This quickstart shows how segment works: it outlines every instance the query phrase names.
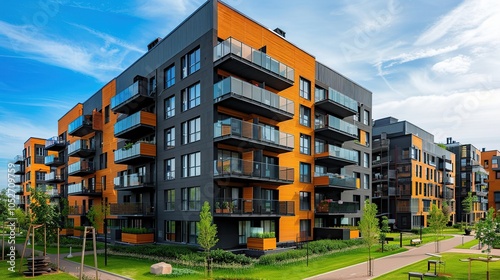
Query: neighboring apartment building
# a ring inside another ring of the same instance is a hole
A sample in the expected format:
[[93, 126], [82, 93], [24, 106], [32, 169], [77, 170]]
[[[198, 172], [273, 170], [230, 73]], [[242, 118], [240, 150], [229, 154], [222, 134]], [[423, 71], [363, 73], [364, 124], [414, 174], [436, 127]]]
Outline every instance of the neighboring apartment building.
[[24, 148], [21, 155], [16, 156], [14, 160], [15, 168], [15, 177], [16, 175], [15, 183], [18, 187], [16, 194], [18, 197], [19, 208], [26, 210], [30, 203], [31, 190], [35, 188], [46, 191], [52, 198], [58, 197], [58, 193], [49, 186], [45, 186], [45, 174], [50, 173], [50, 167], [45, 165], [47, 158], [54, 158], [54, 153], [47, 153], [44, 148], [45, 139], [30, 137], [24, 144]]
[[357, 224], [362, 214], [363, 201], [371, 197], [371, 115], [372, 93], [315, 60], [313, 56], [287, 41], [284, 32], [278, 29], [272, 31], [219, 1], [211, 0], [204, 4], [163, 39], [156, 39], [148, 47], [148, 52], [86, 101], [75, 106], [58, 121], [58, 136], [47, 140], [46, 149], [58, 153], [65, 163], [55, 167], [46, 181], [56, 185], [69, 200], [71, 224], [80, 225], [88, 223], [85, 216], [93, 204], [109, 205], [113, 228], [130, 227], [145, 227], [154, 230], [156, 242], [196, 243], [199, 211], [204, 200], [211, 204], [219, 238], [218, 248], [244, 247], [253, 227], [276, 234], [278, 242], [308, 240], [313, 238], [313, 228]]
[[387, 216], [390, 222], [400, 229], [408, 229], [428, 226], [428, 217], [431, 205], [436, 204], [440, 209], [445, 201], [451, 208], [450, 224], [455, 221], [455, 210], [456, 206], [455, 199], [455, 155], [434, 142], [434, 136], [428, 132], [406, 121], [399, 121], [392, 117], [375, 120], [373, 131], [373, 141], [372, 149], [373, 159], [372, 172], [373, 192], [372, 201], [377, 204], [380, 216]]
[[[457, 222], [474, 222], [484, 217], [488, 207], [488, 173], [482, 165], [481, 151], [470, 144], [463, 144], [463, 145], [449, 137], [447, 140], [446, 146], [448, 150], [456, 154], [457, 159], [456, 184], [455, 193], [457, 208]], [[463, 210], [462, 202], [467, 196], [470, 191], [474, 198], [471, 213], [465, 213]]]
[[500, 209], [500, 165], [499, 167], [500, 159], [500, 151], [496, 150], [486, 151], [482, 149], [481, 157], [484, 168], [489, 175], [487, 182], [488, 184], [488, 208], [494, 208], [496, 213]]

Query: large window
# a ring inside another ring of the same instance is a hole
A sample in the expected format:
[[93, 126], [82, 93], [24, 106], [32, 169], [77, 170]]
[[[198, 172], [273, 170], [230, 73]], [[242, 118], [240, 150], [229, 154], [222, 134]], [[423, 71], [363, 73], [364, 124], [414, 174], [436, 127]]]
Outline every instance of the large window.
[[310, 155], [311, 153], [311, 149], [310, 147], [311, 143], [311, 137], [308, 135], [300, 134], [300, 153]]
[[175, 189], [168, 189], [170, 190], [165, 190], [165, 204], [166, 202], [165, 208], [167, 211], [171, 211], [175, 210]]
[[172, 127], [165, 130], [165, 149], [170, 149], [175, 147], [175, 127]]
[[173, 65], [165, 69], [164, 73], [165, 79], [165, 88], [168, 88], [174, 85], [175, 83], [175, 65]]
[[182, 205], [182, 210], [200, 210], [200, 187], [191, 187], [189, 188], [183, 188], [181, 189], [182, 199], [181, 197]]
[[365, 174], [364, 177], [364, 189], [370, 189], [370, 183], [369, 185], [370, 178], [368, 174]]
[[175, 96], [173, 96], [166, 99], [165, 100], [164, 108], [165, 110], [165, 119], [171, 118], [171, 117], [175, 116]]
[[301, 161], [300, 166], [300, 182], [306, 183], [310, 183], [311, 181], [311, 165], [306, 163], [302, 163]]
[[311, 88], [310, 83], [308, 80], [301, 78], [300, 77], [300, 82], [299, 86], [300, 90], [300, 97], [310, 100], [311, 98], [311, 93], [310, 95]]
[[193, 85], [182, 91], [182, 111], [186, 111], [200, 105], [200, 83], [196, 83], [198, 84]]
[[300, 210], [311, 210], [311, 193], [309, 192], [300, 192]]
[[171, 241], [175, 241], [175, 235], [176, 231], [175, 227], [176, 223], [177, 222], [168, 220], [169, 221], [165, 221], [165, 240]]
[[201, 175], [201, 152], [190, 153], [192, 154], [183, 155], [182, 158], [182, 177], [190, 177], [197, 176]]
[[200, 117], [182, 123], [182, 144], [186, 144], [195, 142], [200, 140], [201, 136], [201, 122]]
[[364, 110], [363, 113], [363, 124], [368, 125], [369, 125], [369, 121], [370, 117], [369, 115], [370, 115], [368, 111], [366, 110]]
[[184, 78], [200, 69], [200, 49], [198, 48], [185, 55], [181, 60], [182, 68], [182, 78]]
[[363, 167], [368, 168], [369, 168], [369, 155], [368, 153], [364, 153], [363, 160]]
[[167, 159], [164, 161], [165, 175], [165, 180], [174, 180], [175, 178], [175, 158], [169, 158], [171, 159]]
[[310, 127], [311, 121], [311, 112], [310, 108], [300, 105], [299, 116], [299, 123], [305, 126]]
[[311, 220], [307, 219], [301, 219], [300, 222], [300, 231], [301, 239], [304, 240], [307, 238], [309, 238], [311, 235]]

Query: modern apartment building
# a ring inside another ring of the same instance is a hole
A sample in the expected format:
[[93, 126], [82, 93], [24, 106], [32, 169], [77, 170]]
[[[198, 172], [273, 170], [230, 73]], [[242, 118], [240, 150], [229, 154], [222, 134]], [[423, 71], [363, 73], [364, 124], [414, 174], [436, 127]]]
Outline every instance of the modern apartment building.
[[[446, 146], [448, 150], [456, 154], [457, 160], [456, 183], [455, 194], [457, 206], [457, 221], [466, 222], [474, 222], [484, 217], [488, 208], [488, 173], [482, 165], [481, 151], [471, 144], [461, 144], [450, 137], [447, 140]], [[464, 213], [462, 203], [470, 191], [473, 197], [473, 206], [470, 213]]]
[[44, 148], [45, 139], [31, 137], [24, 143], [24, 147], [21, 155], [17, 155], [14, 159], [15, 168], [15, 184], [18, 185], [17, 188], [16, 194], [18, 198], [18, 206], [22, 209], [26, 210], [30, 202], [31, 189], [35, 188], [46, 191], [52, 198], [57, 198], [59, 193], [50, 186], [46, 186], [44, 181], [46, 176], [50, 171], [50, 167], [44, 164], [48, 163], [50, 164], [53, 162], [58, 160], [53, 153], [47, 153]]
[[482, 149], [481, 157], [484, 168], [489, 175], [487, 182], [488, 184], [488, 209], [493, 207], [496, 211], [500, 210], [500, 165], [499, 167], [500, 159], [500, 151], [496, 150], [486, 151]]
[[75, 106], [59, 120], [58, 136], [47, 140], [46, 149], [66, 159], [63, 165], [53, 167], [56, 180], [51, 180], [69, 200], [71, 221], [75, 226], [87, 223], [85, 216], [91, 206], [99, 203], [110, 207], [111, 227], [144, 227], [154, 230], [156, 242], [196, 243], [200, 206], [205, 200], [211, 204], [215, 222], [218, 226], [219, 248], [244, 247], [252, 228], [275, 233], [279, 242], [313, 239], [313, 228], [347, 225], [356, 225], [362, 214], [363, 201], [371, 197], [371, 92], [317, 61], [315, 57], [286, 40], [284, 31], [277, 29], [273, 31], [220, 1], [209, 0], [164, 38], [159, 38], [148, 44], [148, 52], [86, 101]]
[[392, 117], [375, 120], [373, 131], [373, 141], [372, 149], [373, 159], [372, 172], [373, 192], [372, 201], [377, 204], [380, 216], [387, 216], [392, 224], [393, 222], [398, 229], [407, 229], [423, 227], [427, 226], [429, 212], [432, 204], [436, 204], [440, 209], [445, 201], [450, 206], [451, 210], [450, 224], [454, 222], [456, 205], [455, 200], [455, 155], [434, 142], [434, 136], [428, 132], [407, 121], [400, 121]]

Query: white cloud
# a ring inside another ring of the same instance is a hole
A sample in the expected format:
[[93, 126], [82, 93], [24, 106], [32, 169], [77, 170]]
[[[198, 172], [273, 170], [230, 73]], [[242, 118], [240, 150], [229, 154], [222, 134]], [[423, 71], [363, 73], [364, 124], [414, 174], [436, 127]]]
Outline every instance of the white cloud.
[[437, 63], [432, 66], [432, 70], [438, 73], [451, 74], [463, 74], [468, 72], [470, 68], [471, 63], [471, 59], [467, 56], [461, 55], [457, 55], [459, 56], [452, 57]]

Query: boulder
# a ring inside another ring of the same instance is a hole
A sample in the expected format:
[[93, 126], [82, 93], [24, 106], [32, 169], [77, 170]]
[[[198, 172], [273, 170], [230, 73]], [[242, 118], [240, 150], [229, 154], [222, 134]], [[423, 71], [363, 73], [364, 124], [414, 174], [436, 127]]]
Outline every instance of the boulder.
[[159, 262], [161, 263], [158, 263], [151, 265], [150, 269], [150, 273], [157, 275], [170, 274], [172, 273], [172, 267], [171, 265], [164, 262]]

